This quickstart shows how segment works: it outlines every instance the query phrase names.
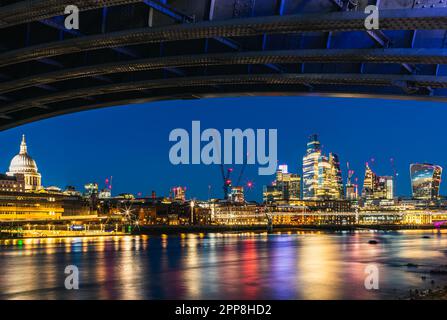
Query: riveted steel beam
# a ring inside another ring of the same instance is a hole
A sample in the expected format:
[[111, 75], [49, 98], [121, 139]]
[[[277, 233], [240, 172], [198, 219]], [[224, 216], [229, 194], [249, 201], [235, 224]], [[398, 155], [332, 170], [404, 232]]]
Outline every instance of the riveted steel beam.
[[256, 86], [263, 85], [272, 86], [272, 91], [276, 87], [295, 85], [294, 86], [300, 85], [304, 86], [308, 84], [315, 85], [362, 85], [374, 87], [396, 87], [401, 88], [408, 94], [415, 94], [419, 89], [432, 88], [447, 88], [447, 77], [412, 75], [355, 74], [283, 74], [269, 74], [249, 75], [245, 74], [216, 76], [184, 77], [180, 78], [160, 79], [143, 81], [119, 83], [65, 91], [7, 104], [0, 105], [0, 112], [6, 114], [39, 106], [45, 106], [54, 103], [91, 97], [135, 91], [172, 88], [173, 92], [179, 88], [196, 88], [229, 85], [249, 85], [255, 90]]
[[[176, 25], [165, 27], [135, 29], [122, 31], [42, 44], [34, 46], [6, 52], [0, 55], [0, 67], [18, 63], [61, 55], [106, 48], [127, 46], [148, 43], [157, 43], [165, 41], [172, 41], [211, 38], [218, 37], [236, 37], [261, 35], [265, 33], [272, 34], [323, 31], [354, 31], [364, 30], [364, 14], [360, 12], [336, 12], [325, 14], [307, 14], [236, 19], [221, 21], [210, 21], [197, 23]], [[447, 29], [447, 9], [418, 9], [384, 10], [381, 14], [381, 30], [405, 30], [428, 29], [432, 30]]]
[[141, 59], [131, 61], [111, 63], [68, 69], [42, 74], [7, 82], [0, 82], [0, 94], [18, 90], [33, 86], [88, 77], [94, 77], [118, 73], [128, 73], [169, 68], [198, 67], [203, 67], [219, 65], [270, 64], [315, 63], [400, 63], [423, 64], [447, 64], [447, 49], [328, 49], [311, 49], [309, 50], [291, 50], [240, 52], [232, 53], [206, 54], [176, 56]]

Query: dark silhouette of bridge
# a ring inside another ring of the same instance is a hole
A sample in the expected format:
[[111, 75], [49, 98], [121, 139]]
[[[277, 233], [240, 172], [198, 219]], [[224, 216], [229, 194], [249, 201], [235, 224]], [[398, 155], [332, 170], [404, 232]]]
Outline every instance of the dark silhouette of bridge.
[[[385, 97], [390, 98], [447, 100], [447, 0], [193, 0], [0, 0], [0, 130], [56, 115], [108, 106], [172, 99], [195, 99], [220, 96], [269, 95], [316, 95], [350, 97]], [[80, 12], [80, 30], [67, 30], [64, 26], [64, 10], [67, 5], [78, 5]], [[364, 7], [372, 4], [380, 7], [380, 30], [366, 30]]]

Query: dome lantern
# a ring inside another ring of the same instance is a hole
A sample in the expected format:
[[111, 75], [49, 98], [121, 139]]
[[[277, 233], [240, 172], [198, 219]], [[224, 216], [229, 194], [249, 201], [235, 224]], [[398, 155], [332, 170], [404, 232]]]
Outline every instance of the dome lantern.
[[20, 153], [18, 154], [27, 154], [27, 147], [24, 133], [22, 136], [22, 141], [20, 147]]

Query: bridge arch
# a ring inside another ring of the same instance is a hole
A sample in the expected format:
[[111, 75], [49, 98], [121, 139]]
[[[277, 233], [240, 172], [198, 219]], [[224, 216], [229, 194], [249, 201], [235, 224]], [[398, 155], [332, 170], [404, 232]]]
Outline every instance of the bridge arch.
[[[357, 6], [346, 0], [197, 0], [110, 0], [94, 1], [52, 0], [10, 0], [0, 7], [0, 126], [0, 130], [62, 114], [108, 106], [173, 99], [194, 99], [223, 96], [268, 95], [316, 95], [350, 97], [382, 97], [396, 99], [426, 99], [445, 101], [447, 97], [447, 5], [430, 1], [380, 0], [380, 31], [364, 29], [364, 7], [377, 1], [359, 1]], [[63, 11], [67, 4], [79, 5], [81, 30], [65, 30]]]

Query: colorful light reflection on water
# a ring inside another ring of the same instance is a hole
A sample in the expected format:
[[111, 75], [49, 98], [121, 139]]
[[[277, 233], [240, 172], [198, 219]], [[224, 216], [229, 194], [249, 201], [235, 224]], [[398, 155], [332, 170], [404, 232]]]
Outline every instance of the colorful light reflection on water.
[[[447, 275], [430, 275], [428, 271], [446, 264], [447, 231], [425, 231], [377, 232], [366, 231], [329, 233], [319, 232], [306, 232], [215, 234], [191, 234], [148, 236], [6, 240], [0, 242], [0, 299], [366, 299], [395, 298], [406, 295], [410, 288], [428, 288], [447, 285]], [[365, 266], [371, 263], [378, 263], [380, 271], [380, 291], [369, 291], [364, 288]], [[66, 290], [64, 286], [64, 270], [67, 265], [76, 265], [80, 272], [80, 289], [76, 291]], [[367, 242], [371, 239], [377, 239], [379, 243], [373, 246]], [[416, 269], [406, 264], [419, 265]]]

